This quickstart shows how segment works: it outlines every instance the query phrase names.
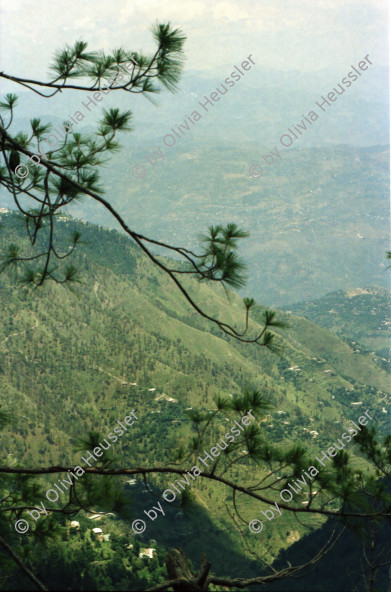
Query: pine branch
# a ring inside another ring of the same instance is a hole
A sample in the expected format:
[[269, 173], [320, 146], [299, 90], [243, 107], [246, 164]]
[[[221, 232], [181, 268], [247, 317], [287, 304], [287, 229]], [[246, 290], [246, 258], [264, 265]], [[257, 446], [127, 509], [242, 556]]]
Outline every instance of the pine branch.
[[[82, 467], [86, 474], [97, 475], [114, 475], [112, 476], [127, 475], [166, 474], [172, 474], [185, 475], [186, 470], [172, 467], [142, 467], [122, 468], [116, 469], [100, 467], [87, 467]], [[375, 512], [367, 513], [330, 511], [320, 508], [296, 507], [283, 503], [279, 503], [279, 507], [288, 511], [296, 513], [315, 514], [340, 518], [341, 517], [354, 517], [358, 518], [381, 517], [391, 517], [391, 510], [386, 511], [382, 510]], [[72, 471], [74, 467], [59, 466], [32, 468], [6, 467], [0, 465], [0, 474], [38, 475], [64, 473]], [[259, 501], [269, 505], [275, 502], [249, 489], [220, 476], [210, 473], [202, 472], [200, 477], [223, 484], [234, 490], [245, 494]]]

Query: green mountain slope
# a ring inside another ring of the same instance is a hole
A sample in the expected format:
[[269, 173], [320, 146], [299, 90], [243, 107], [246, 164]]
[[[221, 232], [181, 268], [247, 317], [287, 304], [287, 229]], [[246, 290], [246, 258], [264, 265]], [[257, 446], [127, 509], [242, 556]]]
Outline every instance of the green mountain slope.
[[[252, 384], [272, 400], [276, 407], [263, 426], [273, 441], [290, 442], [298, 439], [316, 454], [342, 431], [343, 424], [359, 415], [359, 410], [351, 403], [359, 402], [373, 413], [378, 431], [385, 434], [388, 416], [380, 411], [391, 391], [389, 375], [377, 367], [370, 355], [354, 353], [352, 348], [336, 335], [305, 319], [284, 313], [279, 315], [291, 323], [291, 329], [281, 334], [282, 353], [279, 357], [263, 349], [234, 342], [195, 314], [166, 277], [138, 252], [129, 240], [116, 232], [71, 220], [58, 221], [58, 237], [67, 237], [75, 227], [81, 231], [84, 242], [73, 257], [83, 280], [73, 294], [58, 286], [46, 286], [40, 291], [31, 292], [15, 286], [7, 275], [0, 276], [0, 296], [2, 305], [0, 333], [0, 364], [1, 404], [13, 411], [18, 417], [17, 425], [5, 432], [2, 444], [7, 463], [25, 463], [30, 466], [79, 462], [81, 453], [74, 453], [74, 440], [92, 430], [107, 434], [114, 423], [136, 408], [140, 418], [129, 439], [122, 438], [114, 450], [120, 466], [157, 464], [166, 461], [179, 443], [186, 445], [191, 435], [183, 411], [192, 406], [213, 407], [212, 395], [236, 393], [245, 385]], [[226, 495], [219, 486], [194, 485], [193, 489], [198, 503], [206, 509], [221, 537], [228, 537], [230, 547], [239, 554], [241, 547], [221, 501]], [[229, 302], [223, 292], [193, 281], [186, 281], [187, 285], [207, 310], [234, 324], [244, 320], [241, 299], [233, 294]], [[285, 515], [283, 525], [271, 523], [265, 535], [270, 546], [270, 560], [305, 531], [293, 518]], [[0, 251], [11, 242], [24, 242], [23, 228], [15, 215], [1, 216]], [[222, 569], [216, 538], [202, 549]], [[311, 528], [317, 528], [323, 521], [313, 517], [304, 521]], [[257, 510], [256, 504], [249, 502], [245, 510], [251, 518]], [[195, 554], [194, 540], [184, 540], [183, 547]], [[254, 329], [262, 310], [260, 306], [255, 309], [252, 324]], [[254, 550], [260, 550], [264, 545], [261, 539], [254, 538]], [[155, 480], [158, 487], [164, 486], [164, 480]]]

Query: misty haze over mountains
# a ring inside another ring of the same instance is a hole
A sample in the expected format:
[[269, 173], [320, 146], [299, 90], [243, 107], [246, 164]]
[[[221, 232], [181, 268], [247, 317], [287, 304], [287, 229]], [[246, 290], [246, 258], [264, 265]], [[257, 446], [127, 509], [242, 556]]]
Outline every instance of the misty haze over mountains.
[[[81, 123], [88, 127], [93, 125], [101, 109], [112, 105], [133, 110], [134, 116], [134, 130], [129, 139], [131, 145], [139, 145], [142, 151], [147, 150], [162, 138], [174, 125], [179, 124], [196, 109], [204, 117], [192, 131], [189, 142], [223, 140], [229, 144], [255, 142], [264, 149], [277, 143], [281, 134], [290, 126], [300, 122], [314, 106], [315, 102], [332, 90], [351, 68], [348, 60], [346, 70], [337, 72], [332, 69], [308, 73], [296, 71], [288, 72], [264, 69], [256, 65], [217, 103], [206, 113], [197, 102], [209, 94], [229, 76], [235, 64], [204, 72], [185, 71], [175, 94], [165, 91], [153, 98], [159, 103], [155, 108], [148, 99], [130, 93], [116, 92], [91, 109], [90, 116]], [[362, 73], [362, 78], [355, 82], [316, 122], [309, 131], [300, 138], [300, 147], [340, 144], [363, 146], [388, 144], [389, 136], [388, 94], [385, 90], [384, 80], [388, 77], [387, 69], [374, 65], [367, 71]], [[20, 107], [16, 111], [15, 122], [23, 124], [25, 120], [42, 114], [58, 125], [80, 107], [82, 101], [86, 102], [86, 97], [80, 93], [69, 91], [48, 100], [18, 89], [17, 93], [20, 97]], [[227, 120], [232, 120], [227, 137]], [[238, 56], [239, 66], [243, 56]], [[18, 117], [23, 110], [23, 118]]]
[[[234, 64], [204, 72], [185, 72], [175, 95], [165, 91], [156, 97], [158, 107], [145, 98], [121, 92], [112, 93], [89, 111], [81, 105], [88, 100], [80, 93], [64, 93], [49, 100], [21, 91], [13, 131], [28, 130], [29, 119], [38, 116], [56, 127], [80, 108], [86, 117], [75, 127], [76, 131], [92, 131], [103, 109], [115, 106], [134, 111], [133, 133], [118, 136], [123, 149], [111, 157], [102, 178], [106, 196], [133, 228], [152, 237], [186, 247], [193, 247], [208, 225], [233, 221], [251, 232], [251, 238], [242, 242], [241, 253], [249, 267], [249, 282], [245, 292], [268, 305], [279, 306], [321, 296], [333, 290], [348, 289], [373, 284], [388, 287], [385, 258], [389, 234], [388, 209], [388, 97], [384, 89], [385, 69], [374, 65], [323, 112], [317, 107], [319, 118], [287, 149], [280, 144], [280, 136], [299, 122], [351, 70], [348, 62], [343, 73], [331, 69], [311, 73], [265, 70], [255, 65], [207, 112], [199, 105], [231, 74]], [[87, 198], [69, 210], [72, 215], [109, 227], [118, 227], [109, 215]], [[165, 146], [162, 139], [186, 121], [189, 129], [177, 138], [174, 147]], [[269, 166], [261, 158], [277, 146], [282, 158]], [[261, 178], [251, 179], [248, 166], [262, 162], [265, 171]], [[134, 178], [131, 168], [139, 162], [147, 168], [142, 179]], [[152, 167], [145, 158], [159, 149], [163, 155]], [[10, 207], [11, 197], [2, 191], [1, 203]], [[195, 110], [202, 118], [193, 125], [188, 122]]]

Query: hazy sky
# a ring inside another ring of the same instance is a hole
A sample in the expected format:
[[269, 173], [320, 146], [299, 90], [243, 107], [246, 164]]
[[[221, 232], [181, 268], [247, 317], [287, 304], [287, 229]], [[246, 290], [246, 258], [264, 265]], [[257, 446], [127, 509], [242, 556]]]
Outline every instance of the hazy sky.
[[[256, 63], [267, 69], [310, 71], [334, 66], [341, 70], [368, 54], [372, 56], [374, 65], [386, 65], [388, 57], [388, 13], [387, 0], [138, 0], [1, 0], [1, 70], [26, 77], [46, 77], [48, 64], [55, 49], [82, 38], [89, 42], [90, 49], [110, 49], [122, 46], [129, 50], [153, 51], [154, 45], [149, 28], [152, 23], [170, 21], [176, 26], [181, 27], [188, 37], [186, 44], [186, 69], [195, 70], [215, 69], [226, 64], [236, 63], [252, 53]], [[2, 85], [2, 90], [8, 90], [12, 87]]]

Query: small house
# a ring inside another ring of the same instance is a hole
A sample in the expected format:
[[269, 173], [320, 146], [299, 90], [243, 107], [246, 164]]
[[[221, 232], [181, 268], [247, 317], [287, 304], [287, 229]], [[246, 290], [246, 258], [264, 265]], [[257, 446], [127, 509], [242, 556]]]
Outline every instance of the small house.
[[73, 520], [70, 524], [70, 531], [74, 533], [80, 531], [80, 523], [78, 521]]
[[139, 558], [148, 557], [146, 558], [152, 559], [154, 555], [155, 552], [156, 554], [156, 549], [152, 548], [147, 548], [149, 549], [142, 549], [139, 555]]
[[92, 532], [94, 536], [94, 537], [100, 541], [104, 540], [103, 539], [103, 533], [102, 529], [98, 528], [94, 528], [93, 527]]

